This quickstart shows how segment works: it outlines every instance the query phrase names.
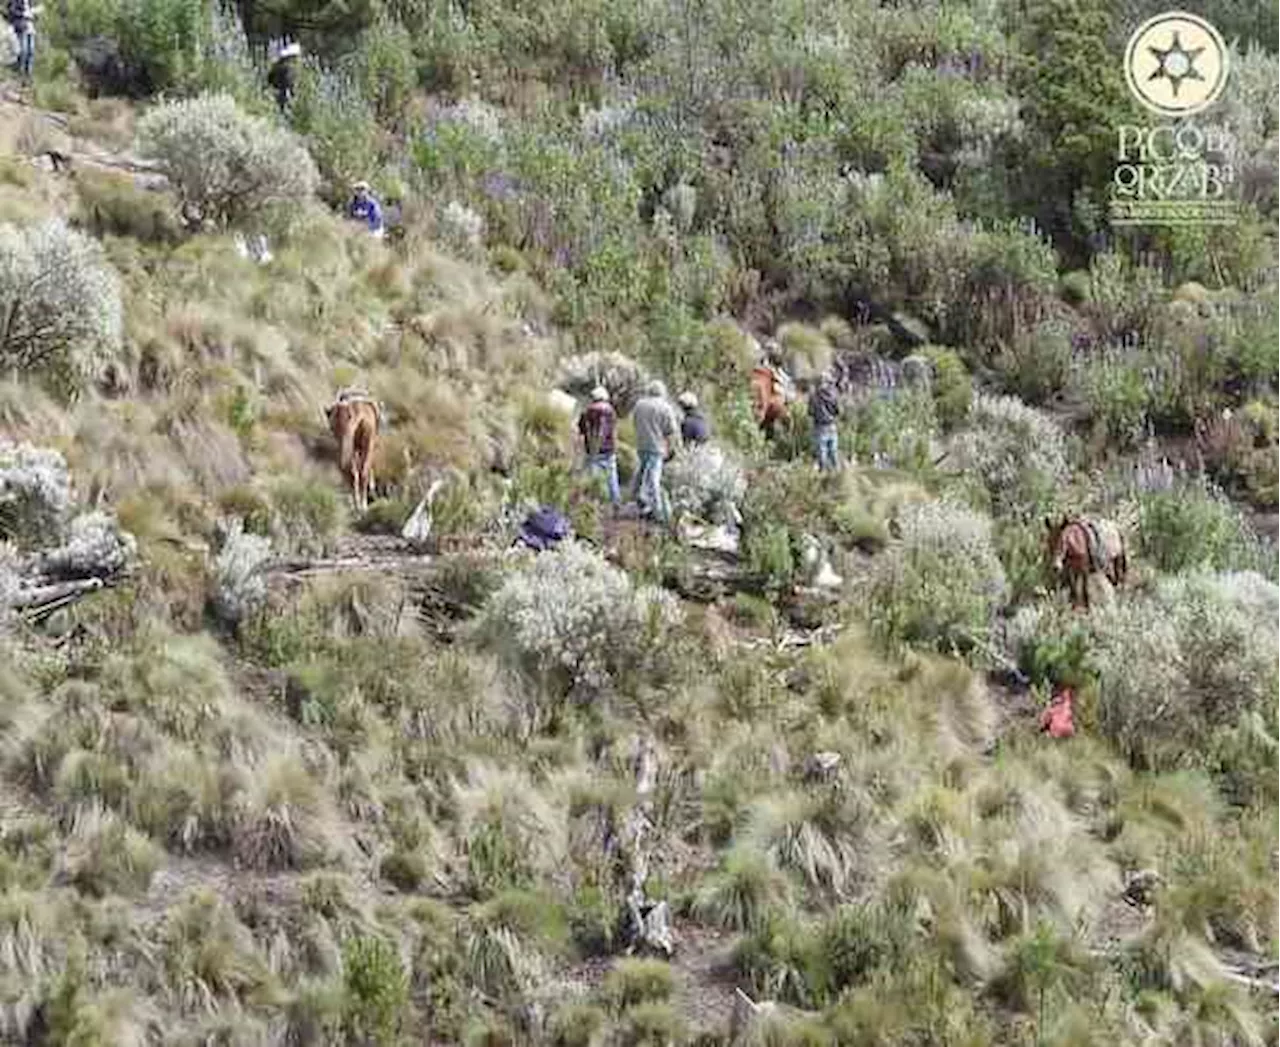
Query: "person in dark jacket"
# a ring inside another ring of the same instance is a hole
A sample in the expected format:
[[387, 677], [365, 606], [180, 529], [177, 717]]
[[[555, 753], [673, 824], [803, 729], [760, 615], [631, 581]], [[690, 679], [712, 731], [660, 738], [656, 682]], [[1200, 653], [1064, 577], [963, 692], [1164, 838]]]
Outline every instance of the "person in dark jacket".
[[301, 53], [301, 47], [296, 42], [288, 44], [281, 49], [268, 74], [268, 83], [275, 92], [278, 107], [283, 114], [293, 100], [296, 85], [297, 69], [297, 60]]
[[839, 468], [838, 441], [838, 422], [841, 412], [838, 396], [834, 384], [825, 376], [809, 398], [809, 412], [814, 428], [815, 448], [819, 470], [833, 471]]
[[617, 466], [615, 437], [616, 423], [616, 413], [610, 402], [608, 391], [602, 386], [597, 386], [591, 392], [591, 402], [579, 417], [578, 429], [581, 436], [588, 472], [604, 472], [610, 501], [615, 507], [621, 500]]
[[710, 433], [708, 421], [700, 411], [697, 397], [694, 393], [686, 391], [679, 396], [678, 401], [683, 413], [681, 428], [681, 437], [683, 442], [690, 445], [697, 445], [707, 443], [710, 437]]

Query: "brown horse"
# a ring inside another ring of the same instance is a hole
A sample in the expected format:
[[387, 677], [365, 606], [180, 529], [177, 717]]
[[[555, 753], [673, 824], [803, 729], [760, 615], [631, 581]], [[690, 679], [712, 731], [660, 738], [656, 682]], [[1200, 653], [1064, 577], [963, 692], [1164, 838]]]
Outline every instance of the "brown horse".
[[1057, 523], [1045, 517], [1048, 553], [1053, 572], [1058, 579], [1065, 578], [1074, 607], [1090, 606], [1088, 581], [1091, 575], [1100, 570], [1114, 588], [1123, 584], [1127, 573], [1127, 549], [1123, 536], [1115, 524], [1104, 520], [1089, 521], [1064, 515]]
[[381, 415], [380, 406], [362, 394], [353, 392], [344, 392], [324, 411], [331, 431], [340, 444], [339, 465], [351, 488], [355, 510], [361, 514], [368, 509], [368, 501], [373, 482], [372, 467]]
[[757, 422], [766, 436], [772, 437], [777, 423], [785, 415], [786, 405], [780, 381], [774, 371], [770, 367], [761, 365], [754, 368], [751, 374], [751, 390], [754, 414]]

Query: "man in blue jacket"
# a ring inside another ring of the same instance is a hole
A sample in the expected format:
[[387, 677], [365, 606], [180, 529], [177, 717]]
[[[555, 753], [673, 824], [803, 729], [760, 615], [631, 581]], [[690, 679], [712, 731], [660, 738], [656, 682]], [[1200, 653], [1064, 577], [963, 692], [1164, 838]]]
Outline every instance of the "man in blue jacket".
[[357, 181], [353, 187], [353, 197], [348, 209], [348, 216], [354, 220], [364, 222], [373, 236], [380, 239], [385, 235], [384, 223], [382, 209], [376, 198], [372, 195], [369, 183], [365, 181]]

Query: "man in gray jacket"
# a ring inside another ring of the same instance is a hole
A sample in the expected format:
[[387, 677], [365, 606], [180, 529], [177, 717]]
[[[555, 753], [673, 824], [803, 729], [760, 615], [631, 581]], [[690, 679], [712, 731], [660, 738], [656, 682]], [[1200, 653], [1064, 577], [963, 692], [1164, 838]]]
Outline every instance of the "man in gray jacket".
[[680, 446], [680, 422], [674, 409], [668, 401], [665, 387], [661, 381], [653, 380], [647, 388], [645, 396], [636, 403], [634, 414], [638, 467], [632, 492], [641, 505], [665, 524], [670, 522], [670, 507], [662, 486], [662, 469], [664, 461]]

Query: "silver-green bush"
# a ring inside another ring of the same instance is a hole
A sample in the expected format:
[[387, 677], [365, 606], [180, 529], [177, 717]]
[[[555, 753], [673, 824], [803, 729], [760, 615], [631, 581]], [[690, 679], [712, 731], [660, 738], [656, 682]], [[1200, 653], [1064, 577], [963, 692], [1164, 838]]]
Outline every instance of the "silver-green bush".
[[0, 224], [0, 313], [6, 320], [0, 331], [0, 371], [36, 377], [62, 392], [73, 392], [99, 374], [110, 353], [119, 348], [122, 334], [122, 311], [119, 279], [95, 241], [56, 220], [28, 228]]
[[956, 468], [974, 475], [980, 483], [994, 515], [1033, 516], [1052, 499], [1054, 489], [1068, 474], [1064, 437], [1056, 423], [1047, 415], [1013, 397], [980, 394], [974, 397], [965, 428], [954, 436], [949, 447], [950, 456]]
[[871, 603], [873, 625], [889, 640], [945, 650], [966, 650], [989, 641], [995, 613], [1004, 601], [1008, 589], [1005, 575], [992, 543], [990, 523], [984, 516], [947, 503], [929, 502], [905, 506], [897, 519], [898, 538], [878, 563], [872, 582]]
[[187, 214], [222, 225], [231, 224], [274, 205], [300, 202], [313, 194], [320, 178], [314, 161], [298, 137], [272, 121], [243, 113], [229, 95], [205, 95], [196, 98], [164, 104], [147, 113], [140, 122], [138, 132], [143, 156], [157, 161], [173, 185]]
[[60, 534], [63, 519], [71, 503], [70, 480], [65, 460], [60, 453], [54, 450], [0, 440], [0, 540], [11, 540], [20, 545], [29, 547], [48, 542]]
[[653, 587], [634, 587], [626, 573], [615, 568], [595, 552], [573, 541], [537, 557], [513, 571], [489, 600], [481, 616], [481, 630], [516, 665], [539, 676], [567, 674], [572, 681], [590, 687], [600, 687], [643, 661], [650, 652], [657, 650], [682, 618], [677, 602], [670, 594]]
[[667, 481], [674, 510], [680, 514], [687, 514], [714, 522], [726, 522], [746, 492], [746, 478], [741, 466], [720, 447], [710, 444], [687, 449], [675, 457], [666, 470]]

